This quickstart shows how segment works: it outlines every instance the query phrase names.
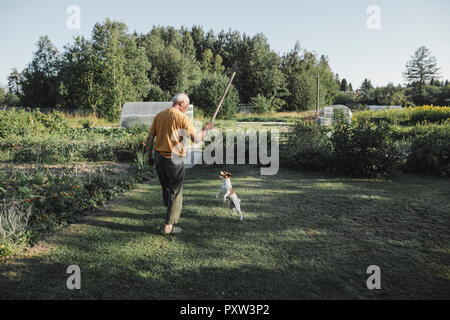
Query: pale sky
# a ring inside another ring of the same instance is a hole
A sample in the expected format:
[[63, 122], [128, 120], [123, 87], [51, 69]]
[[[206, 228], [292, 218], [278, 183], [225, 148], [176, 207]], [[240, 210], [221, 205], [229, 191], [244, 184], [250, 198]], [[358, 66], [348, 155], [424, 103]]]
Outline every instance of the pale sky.
[[[125, 1], [103, 0], [41, 0], [29, 1], [19, 0], [9, 1], [1, 0], [0, 25], [2, 44], [0, 51], [0, 85], [6, 85], [8, 75], [13, 67], [21, 71], [31, 59], [38, 37], [47, 34], [60, 51], [77, 35], [83, 35], [89, 38], [94, 23], [104, 21], [107, 17], [124, 22], [128, 25], [130, 32], [146, 33], [155, 25], [185, 26], [200, 25], [206, 30], [213, 29], [217, 34], [222, 30], [235, 29], [250, 35], [263, 32], [270, 42], [272, 49], [281, 54], [290, 51], [298, 40], [302, 48], [328, 56], [332, 71], [352, 83], [354, 89], [359, 87], [364, 78], [369, 78], [374, 85], [385, 85], [389, 82], [396, 84], [403, 83], [402, 73], [408, 60], [418, 47], [425, 45], [437, 59], [443, 79], [450, 79], [450, 0], [339, 0], [276, 0], [226, 0], [129, 0]], [[68, 29], [67, 22], [70, 15], [66, 11], [69, 5], [78, 5], [81, 13], [81, 29]], [[369, 29], [367, 24], [374, 12], [366, 13], [370, 5], [376, 5], [380, 9], [379, 29]]]

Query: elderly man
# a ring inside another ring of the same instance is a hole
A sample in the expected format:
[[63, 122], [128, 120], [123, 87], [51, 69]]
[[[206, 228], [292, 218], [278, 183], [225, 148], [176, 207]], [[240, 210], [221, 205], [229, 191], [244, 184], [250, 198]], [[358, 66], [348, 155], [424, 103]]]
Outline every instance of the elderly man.
[[[212, 122], [208, 122], [200, 132], [196, 132], [188, 116], [184, 115], [190, 103], [189, 98], [186, 94], [180, 93], [174, 97], [172, 107], [157, 114], [153, 121], [147, 140], [146, 149], [148, 157], [148, 163], [151, 165], [156, 162], [156, 168], [162, 189], [163, 203], [167, 208], [165, 225], [163, 230], [163, 234], [173, 234], [181, 232], [181, 228], [173, 226], [178, 222], [181, 213], [185, 170], [183, 162], [173, 161], [173, 157], [184, 157], [181, 129], [185, 131], [193, 142], [197, 143], [203, 140], [208, 130], [212, 129], [214, 125]], [[155, 158], [153, 158], [153, 147], [155, 135], [157, 138], [155, 149]]]

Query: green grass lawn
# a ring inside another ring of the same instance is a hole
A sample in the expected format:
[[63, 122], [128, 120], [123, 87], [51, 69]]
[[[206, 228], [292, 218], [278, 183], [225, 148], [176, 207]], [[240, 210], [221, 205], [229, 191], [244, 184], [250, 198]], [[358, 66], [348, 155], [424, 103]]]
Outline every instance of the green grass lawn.
[[[220, 182], [215, 168], [195, 168], [186, 172], [184, 207], [180, 224], [184, 231], [178, 236], [161, 236], [159, 231], [164, 215], [159, 184], [156, 180], [116, 199], [101, 209], [0, 266], [0, 298], [85, 299], [359, 299], [450, 298], [450, 227], [449, 181], [406, 175], [392, 181], [332, 177], [318, 173], [305, 173], [283, 170], [274, 176], [260, 176], [257, 167], [236, 166], [226, 168], [233, 173], [232, 183], [240, 199], [245, 219], [241, 222], [215, 194], [219, 190]], [[366, 286], [366, 267], [377, 264], [381, 269], [381, 290], [368, 290]], [[81, 268], [81, 290], [68, 290], [66, 268], [75, 264]]]

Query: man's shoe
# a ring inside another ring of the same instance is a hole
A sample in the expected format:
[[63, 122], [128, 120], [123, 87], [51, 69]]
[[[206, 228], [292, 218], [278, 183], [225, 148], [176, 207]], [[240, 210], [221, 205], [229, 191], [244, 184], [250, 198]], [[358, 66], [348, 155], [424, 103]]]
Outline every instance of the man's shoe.
[[182, 228], [174, 226], [173, 225], [171, 232], [167, 233], [164, 232], [164, 230], [162, 230], [163, 235], [178, 234], [182, 232]]

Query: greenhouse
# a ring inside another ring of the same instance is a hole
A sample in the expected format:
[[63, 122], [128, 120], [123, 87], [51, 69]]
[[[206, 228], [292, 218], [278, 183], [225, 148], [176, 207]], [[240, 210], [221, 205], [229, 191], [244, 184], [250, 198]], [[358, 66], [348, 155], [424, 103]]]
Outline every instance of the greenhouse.
[[328, 106], [324, 107], [319, 110], [318, 119], [318, 123], [322, 125], [332, 125], [336, 122], [337, 115], [339, 112], [343, 112], [344, 116], [348, 123], [351, 123], [352, 119], [352, 115], [353, 116], [351, 111], [347, 106], [343, 105], [331, 105], [333, 106]]
[[[171, 107], [173, 103], [171, 102], [128, 102], [123, 105], [120, 123], [120, 127], [129, 128], [139, 125], [144, 125], [151, 126], [153, 119], [158, 113]], [[188, 142], [186, 150], [186, 157], [183, 159], [185, 163], [186, 169], [194, 167], [195, 164], [201, 163], [202, 152], [200, 147]], [[190, 118], [192, 123], [194, 124], [193, 111], [193, 105], [189, 105], [186, 115]]]
[[402, 109], [402, 106], [386, 106], [374, 105], [370, 105], [367, 107], [371, 110], [377, 110], [394, 109]]
[[[123, 105], [120, 122], [120, 127], [129, 128], [133, 127], [137, 125], [146, 125], [151, 126], [154, 117], [160, 112], [171, 107], [173, 102], [128, 102]], [[191, 119], [192, 123], [194, 123], [193, 110], [193, 105], [189, 105], [186, 115]]]

